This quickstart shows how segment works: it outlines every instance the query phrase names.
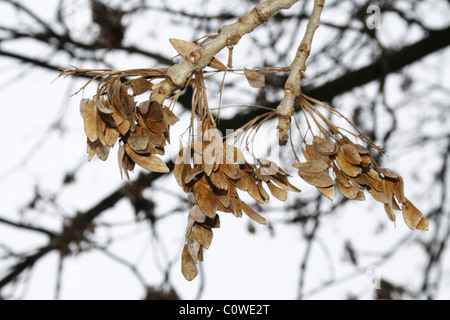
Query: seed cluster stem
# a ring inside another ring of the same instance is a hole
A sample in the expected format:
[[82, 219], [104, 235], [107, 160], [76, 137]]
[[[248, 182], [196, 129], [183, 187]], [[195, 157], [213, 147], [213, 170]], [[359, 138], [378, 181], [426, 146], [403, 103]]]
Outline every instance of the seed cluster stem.
[[285, 145], [288, 140], [288, 133], [290, 129], [291, 118], [294, 113], [294, 106], [295, 100], [301, 95], [301, 78], [306, 69], [306, 61], [310, 54], [313, 38], [316, 30], [320, 25], [320, 17], [326, 0], [315, 0], [314, 7], [303, 38], [301, 43], [297, 51], [296, 56], [290, 67], [290, 74], [285, 84], [285, 95], [283, 99], [277, 107], [277, 113], [279, 118], [278, 133], [280, 145]]

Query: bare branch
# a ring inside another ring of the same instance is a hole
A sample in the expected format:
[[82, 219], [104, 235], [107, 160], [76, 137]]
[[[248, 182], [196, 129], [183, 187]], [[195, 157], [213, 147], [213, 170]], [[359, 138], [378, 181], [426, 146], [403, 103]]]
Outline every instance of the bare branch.
[[285, 145], [288, 140], [288, 132], [290, 128], [291, 117], [294, 113], [294, 105], [296, 98], [301, 94], [301, 78], [306, 69], [306, 61], [310, 54], [313, 38], [316, 30], [320, 24], [320, 17], [324, 6], [325, 0], [315, 0], [314, 8], [302, 41], [299, 47], [295, 58], [290, 67], [291, 71], [284, 88], [285, 96], [277, 108], [277, 112], [279, 119], [278, 132], [280, 145]]

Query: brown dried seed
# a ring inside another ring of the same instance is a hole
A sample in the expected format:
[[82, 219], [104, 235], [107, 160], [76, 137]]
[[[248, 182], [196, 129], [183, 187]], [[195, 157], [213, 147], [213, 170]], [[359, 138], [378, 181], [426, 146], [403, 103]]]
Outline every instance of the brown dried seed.
[[295, 163], [293, 166], [302, 171], [306, 172], [310, 172], [314, 173], [321, 172], [329, 168], [330, 168], [330, 164], [322, 160], [311, 160], [313, 161], [309, 161], [301, 163]]
[[139, 95], [148, 91], [152, 89], [153, 85], [151, 82], [146, 79], [142, 77], [141, 77], [131, 81], [131, 86], [135, 95]]
[[336, 143], [330, 140], [316, 136], [314, 138], [313, 144], [316, 150], [325, 155], [332, 155], [337, 152], [337, 148]]
[[288, 196], [288, 192], [285, 190], [276, 186], [276, 185], [269, 181], [266, 182], [266, 183], [272, 195], [276, 198], [281, 201], [286, 201]]
[[213, 237], [213, 233], [210, 229], [196, 223], [193, 227], [195, 238], [201, 245], [207, 249], [210, 247]]
[[277, 175], [276, 176], [272, 176], [272, 181], [276, 183], [279, 186], [286, 190], [296, 192], [301, 192], [301, 190], [294, 186], [289, 182], [287, 176]]
[[165, 120], [169, 126], [171, 126], [175, 124], [179, 121], [179, 119], [168, 107], [164, 107], [163, 109], [164, 117]]
[[197, 241], [188, 239], [186, 242], [187, 242], [187, 244], [191, 257], [195, 263], [197, 262], [200, 249], [201, 249], [201, 246], [199, 242]]
[[219, 169], [220, 170], [227, 176], [231, 179], [240, 179], [241, 177], [241, 173], [238, 165], [234, 164], [220, 164]]
[[341, 154], [338, 154], [337, 158], [336, 156], [336, 161], [340, 168], [342, 172], [351, 177], [355, 177], [361, 174], [362, 170], [360, 167], [353, 165], [342, 157]]
[[340, 181], [341, 180], [336, 180], [336, 183], [338, 187], [338, 189], [342, 195], [351, 200], [355, 200], [358, 195], [359, 190], [355, 187], [351, 185], [348, 187], [344, 186]]
[[114, 128], [111, 128], [107, 126], [105, 130], [105, 136], [104, 134], [105, 144], [108, 146], [113, 147], [116, 143], [120, 136], [120, 132]]
[[327, 172], [307, 172], [299, 170], [298, 173], [300, 177], [308, 183], [316, 187], [320, 187], [323, 188], [332, 186], [334, 183], [334, 181]]
[[340, 147], [340, 155], [347, 161], [351, 164], [354, 165], [360, 165], [362, 161], [362, 159], [356, 148], [351, 144], [345, 144]]
[[429, 222], [426, 218], [422, 218], [416, 228], [417, 229], [425, 231], [428, 231], [429, 229]]
[[386, 193], [383, 191], [379, 191], [371, 187], [367, 189], [369, 193], [373, 196], [374, 199], [382, 203], [388, 203], [388, 199]]
[[149, 146], [149, 141], [148, 137], [141, 135], [139, 135], [135, 133], [131, 133], [127, 141], [128, 145], [135, 151], [142, 151], [147, 150], [148, 144]]
[[[189, 41], [173, 38], [169, 39], [169, 40], [177, 52], [184, 58], [189, 61], [190, 61], [190, 57], [191, 53], [201, 48], [201, 46], [195, 43]], [[219, 70], [225, 71], [227, 68], [221, 61], [214, 57], [210, 64], [210, 66]]]
[[349, 178], [343, 174], [339, 168], [334, 162], [333, 164], [333, 171], [335, 174], [337, 180], [339, 180], [342, 184], [344, 186], [347, 188], [349, 188], [352, 186], [350, 182], [349, 183]]
[[421, 220], [426, 220], [420, 210], [418, 210], [407, 198], [404, 204], [403, 202], [402, 209], [404, 220], [406, 224], [409, 228], [414, 229], [418, 228], [420, 223], [421, 230], [428, 230], [428, 223], [427, 221], [423, 221]]
[[243, 204], [239, 197], [231, 197], [231, 201], [233, 208], [235, 217], [241, 218], [242, 216], [243, 209], [242, 204]]
[[125, 146], [125, 150], [129, 157], [140, 166], [150, 171], [155, 172], [166, 173], [170, 172], [170, 170], [164, 162], [164, 161], [159, 158], [156, 156], [151, 154], [147, 156], [142, 156], [133, 151], [130, 146], [126, 144]]
[[95, 100], [96, 107], [101, 113], [106, 114], [112, 114], [116, 111], [110, 107], [109, 101], [108, 103], [103, 96], [99, 97], [97, 95], [93, 97], [94, 102]]
[[[224, 207], [229, 208], [230, 206], [231, 198], [229, 194], [229, 193], [227, 194], [218, 194], [216, 195], [218, 200]], [[230, 188], [230, 184], [229, 187], [227, 188]]]
[[331, 163], [331, 160], [329, 156], [324, 154], [320, 152], [312, 145], [306, 145], [305, 153], [308, 155], [304, 157], [309, 161], [318, 160], [322, 160], [328, 163]]
[[326, 187], [317, 187], [318, 190], [329, 199], [332, 201], [334, 200], [335, 193], [335, 189], [333, 184], [332, 186]]
[[102, 145], [100, 141], [98, 140], [91, 142], [88, 139], [88, 145], [89, 161], [92, 160], [93, 156], [97, 155], [98, 158], [103, 161], [106, 161], [109, 155], [109, 154], [111, 147]]
[[370, 153], [370, 152], [367, 148], [362, 145], [358, 144], [353, 144], [353, 145], [361, 156], [364, 155], [369, 155]]
[[185, 278], [189, 281], [191, 281], [197, 277], [198, 273], [198, 269], [197, 269], [195, 261], [193, 260], [189, 251], [188, 245], [186, 244], [183, 249], [182, 256], [182, 273]]
[[355, 199], [356, 200], [361, 201], [365, 201], [366, 199], [364, 192], [360, 190], [358, 190], [358, 193]]
[[93, 142], [97, 140], [97, 138], [98, 140], [96, 126], [97, 128], [97, 120], [95, 102], [91, 99], [88, 104], [85, 106], [84, 119], [84, 128], [86, 135], [91, 142]]
[[196, 204], [197, 205], [192, 206], [189, 212], [189, 216], [195, 221], [200, 223], [204, 223], [206, 219], [206, 215], [200, 210], [200, 207]]
[[203, 173], [203, 169], [196, 167], [192, 168], [190, 168], [186, 173], [184, 180], [184, 184], [188, 184], [196, 179]]
[[264, 168], [265, 167], [260, 167], [255, 170], [255, 174], [258, 180], [266, 182], [270, 181], [271, 177], [271, 175], [266, 172]]
[[249, 69], [244, 69], [244, 74], [247, 79], [247, 80], [252, 87], [257, 88], [263, 88], [265, 85], [265, 76], [253, 70]]
[[361, 155], [361, 160], [362, 158], [361, 165], [363, 168], [367, 168], [372, 164], [372, 160], [371, 156], [367, 155]]
[[122, 118], [123, 120], [118, 126], [118, 128], [120, 132], [122, 135], [126, 135], [130, 130], [131, 128], [131, 124], [129, 120]]
[[257, 182], [257, 181], [253, 176], [246, 172], [243, 172], [242, 174], [243, 180], [247, 181], [248, 188], [247, 192], [256, 200], [261, 203], [265, 203], [265, 200], [261, 194], [258, 187]]
[[230, 181], [232, 184], [234, 186], [239, 189], [243, 191], [248, 191], [248, 187], [249, 188], [247, 180], [243, 178], [238, 178], [240, 179], [230, 179]]
[[229, 183], [228, 180], [225, 175], [222, 171], [215, 171], [217, 172], [212, 172], [209, 177], [210, 180], [215, 187], [221, 190], [228, 190]]
[[399, 180], [401, 176], [397, 173], [393, 172], [388, 169], [384, 168], [379, 168], [379, 172], [384, 178], [393, 180], [397, 181]]
[[256, 222], [260, 223], [261, 224], [267, 224], [267, 223], [266, 219], [253, 210], [253, 209], [244, 202], [240, 202], [242, 203], [242, 208], [247, 215], [249, 217]]
[[194, 185], [194, 193], [198, 204], [202, 212], [208, 217], [212, 219], [216, 216], [217, 206], [218, 208], [218, 202], [217, 198], [207, 180], [204, 174], [201, 179], [197, 181]]

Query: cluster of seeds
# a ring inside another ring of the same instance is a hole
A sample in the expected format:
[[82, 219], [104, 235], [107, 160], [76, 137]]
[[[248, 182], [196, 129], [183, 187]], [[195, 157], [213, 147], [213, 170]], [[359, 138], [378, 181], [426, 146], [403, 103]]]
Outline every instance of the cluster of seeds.
[[[212, 229], [220, 227], [220, 221], [217, 212], [231, 213], [237, 217], [242, 217], [244, 213], [250, 218], [259, 223], [266, 224], [266, 219], [260, 215], [241, 199], [238, 192], [246, 192], [257, 201], [262, 204], [271, 198], [268, 192], [281, 201], [287, 200], [288, 191], [301, 192], [288, 181], [288, 174], [275, 163], [264, 159], [258, 159], [257, 164], [252, 165], [246, 162], [241, 150], [220, 140], [211, 142], [197, 142], [188, 147], [181, 147], [174, 169], [174, 173], [178, 183], [188, 195], [190, 206], [186, 236], [186, 242], [182, 257], [182, 271], [187, 280], [193, 280], [199, 272], [196, 266], [198, 260], [203, 261], [203, 248], [209, 249], [213, 236]], [[265, 189], [264, 185], [268, 188], [269, 192]]]
[[[344, 137], [336, 141], [326, 138], [315, 136], [312, 144], [308, 144], [303, 149], [303, 153], [307, 161], [302, 163], [295, 163], [299, 176], [308, 183], [315, 186], [324, 195], [333, 200], [335, 192], [335, 184], [341, 194], [350, 200], [365, 200], [364, 189], [372, 195], [374, 199], [382, 203], [389, 218], [395, 222], [396, 217], [394, 213], [395, 210], [402, 210], [405, 223], [412, 229], [428, 230], [429, 224], [420, 211], [405, 197], [403, 179], [399, 174], [384, 168], [380, 168], [372, 156], [369, 150], [362, 145], [351, 142], [348, 138]], [[330, 169], [334, 174], [334, 179], [329, 173]], [[399, 203], [403, 204], [401, 209]]]
[[154, 84], [142, 77], [123, 83], [120, 77], [112, 77], [99, 87], [97, 94], [93, 99], [83, 99], [80, 104], [80, 112], [84, 120], [84, 127], [87, 138], [89, 161], [96, 155], [103, 161], [108, 158], [111, 147], [115, 145], [119, 139], [121, 143], [118, 154], [120, 171], [128, 177], [128, 171], [134, 170], [136, 164], [150, 171], [168, 173], [169, 169], [166, 165], [157, 155], [165, 155], [165, 145], [170, 141], [170, 127], [180, 120], [175, 115], [167, 106], [161, 106], [158, 102], [148, 100], [137, 104], [134, 97], [151, 89]]

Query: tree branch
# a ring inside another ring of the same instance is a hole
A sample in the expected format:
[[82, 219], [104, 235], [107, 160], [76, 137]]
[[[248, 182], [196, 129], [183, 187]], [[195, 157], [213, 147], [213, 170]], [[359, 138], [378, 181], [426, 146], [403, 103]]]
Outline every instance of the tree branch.
[[212, 60], [216, 54], [226, 47], [231, 48], [239, 42], [243, 35], [251, 32], [259, 25], [268, 21], [274, 13], [280, 10], [289, 8], [300, 0], [269, 0], [259, 4], [247, 14], [239, 18], [237, 22], [223, 27], [216, 38], [203, 47], [191, 53], [187, 60], [169, 68], [167, 73], [168, 79], [163, 81], [159, 87], [151, 96], [151, 100], [163, 104], [165, 99], [174, 91], [183, 87], [189, 76], [193, 72], [205, 68]]
[[277, 112], [279, 119], [278, 131], [279, 143], [281, 145], [285, 145], [288, 140], [288, 132], [290, 128], [291, 118], [294, 113], [294, 104], [296, 99], [301, 93], [301, 78], [306, 69], [306, 61], [310, 54], [313, 39], [315, 32], [320, 25], [320, 17], [326, 0], [315, 0], [312, 14], [307, 26], [305, 34], [299, 47], [295, 58], [290, 67], [290, 74], [286, 82], [284, 90], [285, 92], [285, 96], [277, 108]]

